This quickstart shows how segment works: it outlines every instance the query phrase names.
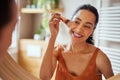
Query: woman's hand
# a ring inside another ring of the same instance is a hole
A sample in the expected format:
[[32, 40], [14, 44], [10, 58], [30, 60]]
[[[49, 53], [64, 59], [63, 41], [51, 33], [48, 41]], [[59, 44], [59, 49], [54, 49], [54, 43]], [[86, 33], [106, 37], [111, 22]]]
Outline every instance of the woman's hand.
[[71, 29], [74, 24], [74, 22], [69, 20], [70, 19], [67, 19], [59, 14], [60, 13], [52, 13], [52, 15], [50, 16], [52, 16], [49, 22], [49, 24], [51, 35], [52, 37], [54, 35], [56, 37], [59, 31], [59, 25], [60, 21], [61, 21], [66, 24], [70, 29], [71, 26]]
[[56, 13], [53, 13], [51, 18], [49, 22], [50, 32], [51, 32], [51, 36], [55, 36], [56, 37], [59, 31], [59, 25], [61, 18], [60, 19], [60, 14]]

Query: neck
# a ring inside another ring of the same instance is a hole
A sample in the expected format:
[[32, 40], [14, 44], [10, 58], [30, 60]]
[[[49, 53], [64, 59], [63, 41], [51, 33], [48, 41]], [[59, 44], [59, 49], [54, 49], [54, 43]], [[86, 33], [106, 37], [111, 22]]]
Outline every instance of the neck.
[[88, 52], [89, 48], [89, 44], [85, 42], [83, 43], [79, 43], [81, 44], [75, 43], [77, 44], [73, 43], [71, 45], [71, 51], [74, 53], [84, 53]]

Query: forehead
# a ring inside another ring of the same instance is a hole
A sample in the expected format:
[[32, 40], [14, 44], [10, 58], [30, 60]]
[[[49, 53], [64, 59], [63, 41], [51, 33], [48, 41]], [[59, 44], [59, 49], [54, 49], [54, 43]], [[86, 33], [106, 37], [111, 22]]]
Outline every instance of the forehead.
[[82, 9], [84, 10], [79, 10], [76, 14], [73, 19], [77, 17], [78, 18], [82, 19], [80, 20], [85, 20], [95, 22], [96, 18], [97, 17], [93, 14], [95, 13], [90, 12], [92, 11], [86, 10]]

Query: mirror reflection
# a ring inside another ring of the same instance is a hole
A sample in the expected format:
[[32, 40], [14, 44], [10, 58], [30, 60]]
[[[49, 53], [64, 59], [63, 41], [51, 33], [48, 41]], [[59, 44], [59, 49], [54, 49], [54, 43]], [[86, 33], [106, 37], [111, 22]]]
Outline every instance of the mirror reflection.
[[[81, 0], [77, 0], [73, 2], [72, 0], [67, 1], [65, 0], [16, 0], [17, 6], [14, 1], [15, 0], [11, 0], [11, 4], [7, 4], [11, 6], [9, 9], [1, 3], [1, 7], [5, 7], [6, 11], [10, 11], [10, 15], [2, 13], [0, 17], [1, 17], [0, 27], [0, 56], [0, 76], [2, 80], [6, 80], [10, 79], [15, 80], [19, 78], [21, 80], [38, 80], [41, 78], [42, 80], [46, 79], [57, 80], [62, 80], [67, 79], [78, 78], [85, 80], [88, 78], [92, 80], [97, 78], [100, 80], [113, 80], [113, 78], [107, 79], [111, 77], [120, 73], [120, 61], [119, 63], [120, 57], [120, 49], [119, 51], [120, 43], [120, 13], [120, 1], [116, 0], [94, 0], [96, 1], [88, 0], [83, 1]], [[86, 79], [80, 76], [92, 73], [92, 77], [88, 75]], [[7, 15], [5, 24], [2, 16], [4, 16]], [[118, 76], [115, 80], [120, 79]], [[15, 7], [12, 10], [11, 7]], [[11, 15], [10, 20], [8, 19]], [[8, 76], [11, 72], [13, 73]], [[91, 65], [91, 70], [89, 69]], [[4, 0], [7, 1], [9, 0]], [[7, 2], [2, 2], [5, 3]], [[98, 10], [98, 15], [97, 13]], [[98, 16], [99, 13], [99, 18]], [[16, 73], [21, 73], [19, 74]]]

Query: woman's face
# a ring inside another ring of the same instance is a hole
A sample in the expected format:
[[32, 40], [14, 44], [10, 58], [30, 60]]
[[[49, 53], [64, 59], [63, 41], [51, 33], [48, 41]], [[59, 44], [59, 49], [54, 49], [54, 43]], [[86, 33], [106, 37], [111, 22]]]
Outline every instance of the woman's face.
[[86, 42], [86, 41], [91, 34], [93, 33], [95, 24], [96, 17], [95, 16], [93, 13], [87, 10], [83, 9], [83, 10], [78, 11], [76, 15], [74, 16], [72, 20], [73, 22], [73, 24], [70, 29], [70, 33], [72, 36], [72, 41], [73, 39], [75, 43], [75, 41], [78, 42]]

